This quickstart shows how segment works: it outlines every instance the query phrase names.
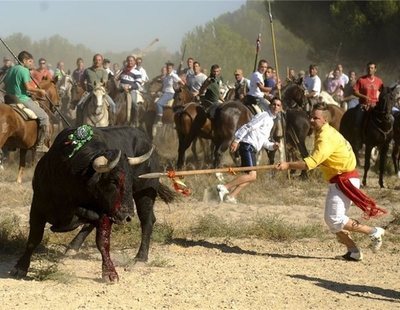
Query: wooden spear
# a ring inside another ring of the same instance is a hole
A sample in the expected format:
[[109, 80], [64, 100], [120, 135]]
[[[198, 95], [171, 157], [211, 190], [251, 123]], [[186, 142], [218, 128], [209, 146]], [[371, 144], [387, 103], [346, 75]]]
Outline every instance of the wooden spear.
[[205, 174], [220, 173], [233, 173], [245, 171], [264, 170], [270, 169], [274, 169], [276, 165], [263, 165], [259, 166], [237, 167], [210, 169], [196, 170], [182, 171], [160, 172], [149, 173], [145, 174], [139, 175], [139, 178], [153, 178], [166, 177], [164, 176], [171, 177], [175, 177], [195, 175]]

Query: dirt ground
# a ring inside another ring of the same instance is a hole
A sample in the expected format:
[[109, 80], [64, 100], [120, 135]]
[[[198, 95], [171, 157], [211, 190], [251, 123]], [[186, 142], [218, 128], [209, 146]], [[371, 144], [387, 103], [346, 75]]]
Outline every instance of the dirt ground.
[[[400, 309], [400, 290], [399, 245], [392, 242], [385, 242], [380, 252], [374, 255], [368, 247], [369, 241], [366, 237], [359, 240], [364, 252], [364, 261], [355, 263], [334, 259], [336, 255], [345, 253], [343, 247], [329, 236], [324, 242], [319, 239], [304, 239], [292, 242], [276, 242], [257, 239], [232, 239], [228, 238], [199, 240], [187, 238], [175, 238], [169, 245], [151, 244], [149, 264], [126, 265], [126, 261], [136, 254], [137, 249], [115, 250], [111, 247], [111, 255], [121, 279], [117, 284], [105, 284], [101, 279], [101, 258], [96, 248], [83, 249], [83, 254], [62, 258], [57, 264], [59, 271], [69, 275], [69, 281], [50, 280], [40, 281], [31, 279], [17, 280], [9, 277], [8, 273], [18, 259], [18, 255], [5, 255], [0, 253], [0, 309], [358, 309]], [[202, 215], [211, 214], [229, 220], [246, 220], [256, 216], [278, 214], [297, 225], [315, 223], [323, 224], [323, 204], [311, 206], [297, 205], [270, 205], [267, 198], [262, 202], [233, 205], [216, 203], [210, 196], [210, 201], [204, 202], [191, 198], [169, 205], [157, 201], [155, 209], [158, 222], [167, 222], [177, 229], [190, 225]], [[29, 207], [30, 183], [26, 182], [15, 191], [15, 184], [3, 181], [0, 185], [0, 193], [3, 197], [9, 193], [20, 196], [25, 195], [24, 204], [18, 203], [0, 208], [0, 216], [15, 214], [21, 217], [22, 225], [27, 225]], [[34, 258], [31, 269], [44, 268], [45, 262]], [[376, 221], [380, 225], [385, 225], [391, 219], [387, 218]], [[353, 214], [361, 215], [353, 207]]]

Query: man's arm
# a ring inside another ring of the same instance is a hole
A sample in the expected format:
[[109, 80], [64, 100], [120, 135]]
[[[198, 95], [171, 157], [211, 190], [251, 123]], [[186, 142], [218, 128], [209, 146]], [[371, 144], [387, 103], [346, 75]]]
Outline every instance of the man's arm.
[[25, 84], [26, 90], [33, 94], [38, 95], [40, 97], [44, 97], [46, 93], [46, 91], [42, 89], [36, 87], [36, 85], [33, 86], [33, 84], [29, 82], [26, 82]]
[[308, 168], [305, 162], [303, 161], [298, 161], [294, 162], [283, 162], [279, 163], [274, 167], [278, 170], [289, 170], [287, 169], [296, 170], [308, 170]]

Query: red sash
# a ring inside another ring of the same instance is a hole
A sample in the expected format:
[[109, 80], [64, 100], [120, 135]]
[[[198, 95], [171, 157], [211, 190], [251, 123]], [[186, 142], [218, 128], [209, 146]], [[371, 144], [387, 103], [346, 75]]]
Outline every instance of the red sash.
[[372, 217], [377, 217], [386, 214], [387, 210], [378, 207], [373, 199], [369, 197], [359, 189], [352, 184], [349, 179], [352, 178], [358, 178], [359, 175], [356, 169], [352, 171], [336, 175], [329, 180], [330, 183], [336, 183], [341, 191], [358, 207], [364, 212], [364, 218], [368, 219]]

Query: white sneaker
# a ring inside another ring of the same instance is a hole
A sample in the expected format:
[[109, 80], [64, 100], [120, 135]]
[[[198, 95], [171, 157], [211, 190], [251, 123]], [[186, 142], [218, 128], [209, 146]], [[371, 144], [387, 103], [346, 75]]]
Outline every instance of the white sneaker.
[[226, 203], [235, 204], [237, 204], [238, 203], [236, 198], [229, 195], [226, 195], [225, 200]]
[[348, 251], [346, 254], [339, 256], [337, 256], [337, 258], [342, 259], [349, 261], [362, 261], [363, 257], [363, 255], [361, 251], [356, 252], [352, 252]]
[[220, 202], [223, 202], [224, 200], [225, 195], [229, 194], [229, 190], [225, 187], [226, 186], [222, 184], [218, 184], [217, 187], [218, 194], [220, 199]]
[[375, 253], [381, 248], [382, 244], [382, 237], [385, 233], [385, 231], [383, 228], [379, 227], [375, 227], [376, 231], [376, 232], [370, 235], [371, 241], [371, 248], [374, 253]]

